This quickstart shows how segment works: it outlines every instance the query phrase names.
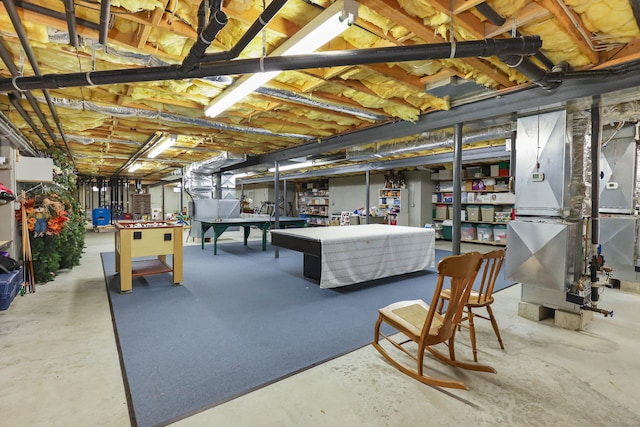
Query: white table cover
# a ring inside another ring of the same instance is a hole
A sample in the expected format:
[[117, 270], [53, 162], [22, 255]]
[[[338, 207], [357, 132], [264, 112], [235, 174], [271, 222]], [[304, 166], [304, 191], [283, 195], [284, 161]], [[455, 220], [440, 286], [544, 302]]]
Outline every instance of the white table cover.
[[286, 230], [287, 233], [303, 236], [321, 241], [321, 288], [333, 288], [395, 275], [418, 271], [435, 266], [435, 233], [433, 229], [377, 224], [351, 226], [310, 228]]

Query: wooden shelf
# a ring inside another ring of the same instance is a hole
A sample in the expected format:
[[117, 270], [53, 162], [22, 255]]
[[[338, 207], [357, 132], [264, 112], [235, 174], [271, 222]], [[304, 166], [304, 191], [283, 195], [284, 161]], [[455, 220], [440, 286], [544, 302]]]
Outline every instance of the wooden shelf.
[[132, 260], [132, 277], [136, 277], [141, 276], [157, 274], [168, 273], [173, 271], [171, 267], [161, 261], [157, 259], [150, 259], [148, 260]]
[[[506, 241], [505, 243], [492, 241], [484, 241], [476, 240], [464, 239], [459, 240], [462, 242], [469, 243], [481, 244], [497, 246], [506, 246]], [[451, 241], [452, 240], [441, 238], [437, 240]]]
[[[514, 202], [484, 202], [476, 201], [474, 202], [461, 202], [462, 205], [492, 205], [497, 206], [510, 205], [514, 205]], [[453, 205], [453, 203], [451, 202], [433, 202], [433, 204], [438, 205]]]
[[[505, 222], [500, 222], [492, 221], [494, 222], [482, 221], [462, 220], [461, 219], [461, 223], [483, 224], [500, 225], [506, 225], [510, 222], [509, 221]], [[445, 221], [445, 219], [434, 218], [433, 221]], [[453, 219], [449, 219], [447, 220], [451, 220]]]

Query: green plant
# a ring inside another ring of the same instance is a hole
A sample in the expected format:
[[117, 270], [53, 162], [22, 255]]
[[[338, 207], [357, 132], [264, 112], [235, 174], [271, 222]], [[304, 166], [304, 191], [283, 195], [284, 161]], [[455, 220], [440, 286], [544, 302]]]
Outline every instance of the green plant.
[[[79, 265], [84, 247], [85, 231], [84, 227], [85, 216], [78, 201], [73, 197], [73, 193], [77, 188], [77, 182], [74, 170], [67, 156], [60, 149], [53, 149], [50, 154], [54, 162], [54, 179], [55, 186], [44, 186], [21, 203], [25, 210], [27, 227], [30, 236], [31, 253], [34, 269], [34, 281], [39, 282], [47, 282], [54, 279], [59, 269], [67, 269]], [[22, 210], [17, 210], [16, 215], [18, 221], [22, 221]]]

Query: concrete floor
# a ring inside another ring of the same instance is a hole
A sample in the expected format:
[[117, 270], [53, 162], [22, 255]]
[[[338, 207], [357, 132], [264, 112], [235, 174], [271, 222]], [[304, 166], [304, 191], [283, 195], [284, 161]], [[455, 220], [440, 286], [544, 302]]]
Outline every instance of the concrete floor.
[[[366, 347], [173, 424], [177, 426], [454, 426], [462, 425], [495, 426], [640, 426], [640, 408], [637, 403], [640, 374], [640, 295], [607, 289], [601, 299], [600, 307], [616, 310], [613, 319], [596, 315], [584, 331], [578, 332], [555, 328], [552, 320], [535, 322], [518, 317], [519, 285], [497, 293], [494, 307], [506, 349], [501, 351], [488, 322], [477, 320], [479, 360], [494, 366], [499, 373], [493, 374], [456, 370], [434, 360], [429, 366], [435, 375], [462, 379], [470, 387], [469, 391], [431, 388], [411, 379], [393, 368], [370, 346]], [[87, 232], [87, 248], [80, 266], [60, 274], [55, 281], [37, 287], [37, 293], [16, 297], [9, 309], [0, 313], [0, 426], [126, 426], [131, 424], [99, 253], [113, 250], [113, 234]], [[468, 335], [464, 329], [457, 337], [458, 358], [471, 358]], [[439, 242], [438, 246], [447, 249], [447, 242]], [[237, 239], [231, 232], [226, 238]]]

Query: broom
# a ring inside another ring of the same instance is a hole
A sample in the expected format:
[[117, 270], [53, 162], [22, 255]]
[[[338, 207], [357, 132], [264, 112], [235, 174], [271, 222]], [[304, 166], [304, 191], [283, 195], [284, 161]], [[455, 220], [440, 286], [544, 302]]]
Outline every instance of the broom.
[[23, 260], [24, 268], [24, 275], [23, 288], [30, 293], [36, 292], [35, 291], [34, 272], [32, 255], [30, 241], [29, 230], [27, 220], [26, 210], [24, 204], [26, 197], [24, 189], [21, 194], [21, 201], [22, 235]]

